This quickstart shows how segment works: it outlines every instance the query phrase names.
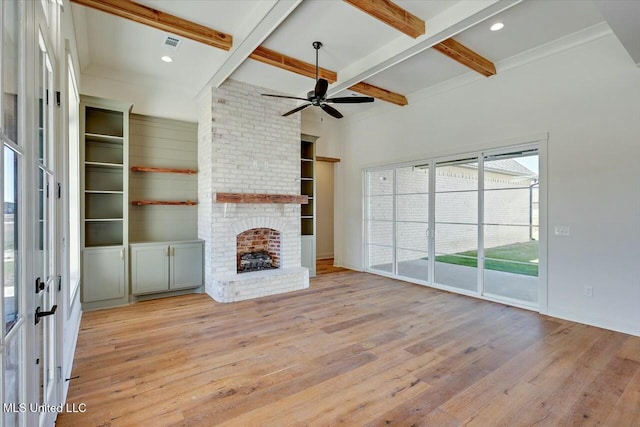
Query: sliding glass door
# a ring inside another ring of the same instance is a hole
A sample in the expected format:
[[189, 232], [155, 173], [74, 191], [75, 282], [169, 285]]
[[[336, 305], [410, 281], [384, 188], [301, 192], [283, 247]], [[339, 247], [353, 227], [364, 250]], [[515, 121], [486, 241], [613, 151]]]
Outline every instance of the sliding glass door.
[[533, 303], [538, 301], [539, 218], [538, 150], [530, 150], [484, 156], [484, 216], [483, 229], [484, 279], [484, 294]]
[[440, 162], [436, 163], [435, 176], [435, 283], [473, 292], [477, 292], [478, 242], [478, 158], [470, 158], [461, 160]]
[[426, 282], [430, 281], [429, 272], [430, 255], [429, 242], [430, 233], [429, 222], [429, 173], [430, 169], [427, 164], [401, 167], [396, 168], [396, 195], [395, 199], [396, 209], [396, 247], [397, 275]]
[[527, 148], [509, 149], [443, 159], [436, 159], [375, 169], [366, 171], [365, 206], [365, 249], [367, 270], [460, 292], [535, 307], [538, 303], [538, 273], [539, 199], [538, 148], [532, 146]]

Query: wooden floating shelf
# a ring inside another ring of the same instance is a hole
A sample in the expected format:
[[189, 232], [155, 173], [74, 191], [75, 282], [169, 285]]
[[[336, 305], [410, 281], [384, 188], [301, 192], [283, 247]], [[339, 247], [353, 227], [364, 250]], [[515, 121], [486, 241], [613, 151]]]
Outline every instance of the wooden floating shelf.
[[292, 204], [308, 204], [308, 196], [304, 195], [267, 194], [237, 193], [216, 193], [215, 200], [216, 202], [229, 203], [269, 203]]
[[197, 174], [197, 170], [187, 169], [163, 168], [152, 167], [138, 166], [131, 167], [131, 171], [136, 172], [151, 172], [166, 173], [189, 174]]
[[130, 203], [134, 206], [160, 205], [183, 206], [193, 206], [198, 204], [194, 201], [155, 201], [141, 200], [139, 201], [133, 201]]

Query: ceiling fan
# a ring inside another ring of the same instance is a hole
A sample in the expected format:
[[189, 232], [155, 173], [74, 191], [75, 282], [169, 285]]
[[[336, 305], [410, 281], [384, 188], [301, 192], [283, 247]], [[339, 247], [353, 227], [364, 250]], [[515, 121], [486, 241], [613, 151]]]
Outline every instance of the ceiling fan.
[[339, 119], [344, 117], [339, 111], [328, 104], [331, 103], [342, 104], [365, 103], [374, 102], [374, 98], [360, 96], [342, 97], [326, 98], [328, 86], [328, 80], [319, 77], [318, 56], [318, 52], [322, 45], [320, 41], [316, 41], [312, 44], [316, 52], [316, 65], [315, 69], [316, 79], [316, 84], [314, 90], [307, 92], [307, 98], [270, 94], [262, 94], [262, 96], [301, 100], [308, 102], [283, 114], [282, 116], [288, 116], [313, 105], [319, 107], [333, 117]]

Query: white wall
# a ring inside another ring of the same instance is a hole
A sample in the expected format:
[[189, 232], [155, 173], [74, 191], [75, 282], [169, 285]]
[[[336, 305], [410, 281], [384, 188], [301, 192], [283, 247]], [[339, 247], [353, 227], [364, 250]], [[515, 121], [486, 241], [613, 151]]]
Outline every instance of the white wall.
[[[548, 132], [548, 157], [542, 165], [548, 172], [548, 314], [640, 335], [640, 187], [637, 173], [640, 154], [640, 73], [614, 35], [607, 33], [596, 39], [540, 59], [504, 70], [498, 65], [498, 75], [487, 79], [480, 79], [446, 91], [427, 91], [409, 97], [409, 105], [402, 108], [380, 107], [374, 112], [346, 119], [341, 137], [343, 174], [336, 185], [343, 188], [343, 211], [336, 216], [336, 257], [344, 266], [362, 269], [362, 169], [366, 167], [445, 154], [463, 153], [479, 147], [492, 147], [507, 139]], [[550, 231], [556, 225], [568, 225], [571, 229], [571, 237], [556, 237]], [[584, 286], [593, 286], [593, 297], [584, 296]]]
[[99, 73], [92, 69], [93, 65], [82, 71], [82, 84], [80, 88], [81, 94], [94, 96], [114, 100], [118, 100], [133, 103], [132, 113], [156, 117], [194, 122], [198, 121], [198, 112], [196, 94], [191, 90], [164, 82], [159, 84], [164, 89], [158, 90], [158, 82], [151, 84], [138, 76], [125, 74], [113, 70], [108, 73], [114, 77], [108, 79], [100, 76], [104, 70]]

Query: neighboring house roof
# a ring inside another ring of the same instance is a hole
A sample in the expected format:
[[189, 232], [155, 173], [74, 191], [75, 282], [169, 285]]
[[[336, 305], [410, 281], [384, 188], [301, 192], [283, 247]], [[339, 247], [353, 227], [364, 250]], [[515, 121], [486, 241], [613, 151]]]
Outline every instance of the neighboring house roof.
[[506, 173], [514, 175], [523, 175], [531, 177], [537, 179], [538, 175], [514, 159], [500, 159], [498, 160], [490, 160], [490, 166], [485, 165], [485, 170], [496, 172]]
[[[538, 175], [514, 159], [498, 159], [494, 160], [490, 160], [490, 167], [485, 162], [484, 170], [508, 175], [519, 176], [524, 176], [536, 180], [538, 179]], [[461, 164], [457, 165], [464, 168], [478, 169], [478, 165], [477, 162]]]

